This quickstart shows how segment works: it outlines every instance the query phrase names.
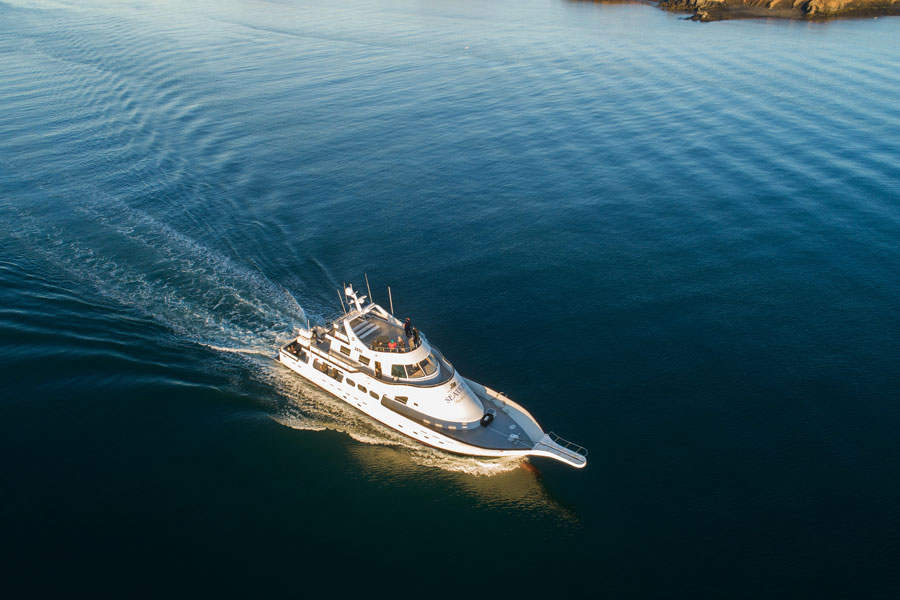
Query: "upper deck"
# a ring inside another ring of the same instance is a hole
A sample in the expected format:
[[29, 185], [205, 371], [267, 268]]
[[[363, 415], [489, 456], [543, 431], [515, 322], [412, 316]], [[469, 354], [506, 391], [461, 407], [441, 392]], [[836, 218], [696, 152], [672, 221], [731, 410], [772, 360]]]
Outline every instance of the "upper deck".
[[[368, 311], [354, 311], [333, 321], [330, 327], [316, 326], [309, 329], [308, 342], [311, 352], [338, 364], [348, 372], [360, 372], [380, 380], [386, 384], [424, 388], [435, 387], [451, 381], [455, 372], [453, 366], [438, 349], [430, 345], [424, 335], [419, 335], [419, 344], [406, 336], [402, 326], [388, 315], [384, 317]], [[428, 360], [436, 367], [434, 374], [416, 367]], [[287, 352], [296, 356], [299, 348], [291, 342], [283, 346]], [[353, 336], [348, 337], [348, 330], [353, 331]], [[361, 342], [365, 349], [359, 348]]]
[[418, 345], [414, 338], [405, 335], [404, 328], [370, 312], [360, 314], [350, 320], [350, 327], [353, 332], [369, 349], [380, 352], [402, 353], [409, 352], [421, 346], [424, 337], [420, 333]]

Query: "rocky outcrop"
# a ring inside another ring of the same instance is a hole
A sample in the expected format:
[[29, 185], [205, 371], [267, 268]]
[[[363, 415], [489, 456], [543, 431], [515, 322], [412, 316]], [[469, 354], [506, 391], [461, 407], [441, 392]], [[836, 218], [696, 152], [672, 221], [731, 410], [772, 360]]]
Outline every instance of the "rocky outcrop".
[[865, 17], [885, 15], [900, 15], [900, 0], [663, 0], [658, 4], [663, 9], [678, 12], [692, 13], [691, 19], [701, 21], [712, 21], [728, 19], [763, 17], [775, 17], [809, 19], [821, 19], [839, 17]]

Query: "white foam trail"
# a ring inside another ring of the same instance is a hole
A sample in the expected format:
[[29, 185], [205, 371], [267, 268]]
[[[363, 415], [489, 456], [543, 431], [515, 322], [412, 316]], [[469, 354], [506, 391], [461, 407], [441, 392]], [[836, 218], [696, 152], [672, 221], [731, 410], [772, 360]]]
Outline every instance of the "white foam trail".
[[[96, 198], [75, 207], [75, 212], [89, 220], [66, 228], [48, 225], [46, 219], [23, 208], [0, 204], [0, 219], [11, 238], [75, 280], [90, 283], [100, 295], [135, 310], [172, 330], [176, 335], [221, 353], [249, 358], [246, 375], [272, 387], [283, 402], [272, 418], [291, 428], [314, 431], [331, 430], [342, 432], [364, 445], [396, 448], [411, 464], [479, 476], [491, 476], [518, 469], [521, 459], [481, 459], [451, 455], [422, 445], [382, 425], [338, 399], [310, 385], [278, 363], [269, 360], [279, 345], [287, 341], [295, 327], [306, 322], [306, 313], [292, 295], [260, 273], [215, 252], [143, 212], [127, 206], [114, 199]], [[69, 229], [91, 233], [76, 240]]]
[[262, 356], [267, 358], [272, 356], [272, 352], [265, 352], [258, 349], [250, 348], [232, 348], [220, 346], [212, 344], [200, 343], [200, 344], [216, 351], [239, 354], [255, 355]]
[[233, 262], [141, 212], [111, 201], [104, 206], [80, 206], [76, 211], [89, 217], [91, 223], [83, 228], [92, 235], [74, 239], [68, 231], [56, 226], [48, 226], [43, 218], [16, 207], [6, 207], [12, 218], [4, 219], [13, 226], [9, 234], [49, 263], [74, 279], [90, 283], [100, 295], [132, 308], [169, 328], [181, 337], [216, 349], [269, 356], [280, 343], [287, 340], [294, 329], [306, 321], [306, 315], [294, 297], [256, 270]]

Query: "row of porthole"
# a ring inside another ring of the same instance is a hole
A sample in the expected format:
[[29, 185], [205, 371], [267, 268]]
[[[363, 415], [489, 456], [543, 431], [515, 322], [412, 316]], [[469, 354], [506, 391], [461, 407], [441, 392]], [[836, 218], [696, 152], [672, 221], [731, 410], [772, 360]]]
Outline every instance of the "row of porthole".
[[[336, 368], [328, 366], [325, 362], [319, 363], [319, 367], [324, 367], [324, 369], [319, 368], [320, 371], [329, 375], [334, 379], [339, 380], [336, 376], [331, 374], [332, 371], [337, 375], [343, 376], [343, 373]], [[344, 382], [351, 387], [355, 387], [364, 392], [368, 391], [363, 385], [359, 384], [358, 385], [352, 380], [345, 377]], [[377, 393], [373, 391], [369, 391], [369, 395], [375, 399], [379, 399]], [[400, 398], [403, 398], [402, 403], [406, 404], [407, 397], [398, 397], [396, 400], [401, 402]], [[455, 430], [457, 426], [448, 426], [448, 429]], [[442, 429], [443, 426], [437, 423], [432, 424]], [[438, 443], [444, 444], [443, 440], [437, 439]], [[398, 424], [399, 429], [404, 427], [400, 424]], [[427, 439], [429, 439], [427, 435], [421, 434]], [[357, 403], [357, 406], [361, 407], [361, 403]], [[414, 434], [418, 434], [420, 432], [413, 432]], [[425, 423], [430, 423], [426, 419]]]
[[[362, 392], [369, 391], [361, 384], [357, 385], [350, 377], [344, 379], [344, 382], [351, 387], [358, 387]], [[371, 390], [368, 394], [377, 400], [378, 398], [378, 394]], [[444, 445], [444, 440], [435, 437], [435, 441], [439, 444]], [[399, 403], [401, 397], [404, 401], [409, 399], [405, 396], [401, 396], [396, 399]], [[331, 367], [337, 374], [344, 375], [338, 369]], [[443, 428], [443, 426], [439, 423], [432, 423], [434, 426]], [[427, 440], [432, 439], [422, 432], [422, 436]], [[450, 425], [448, 429], [456, 429], [456, 425]], [[362, 408], [362, 403], [356, 402], [357, 407]], [[397, 427], [403, 430], [403, 426], [398, 422]], [[413, 431], [413, 435], [419, 435], [419, 431]], [[320, 364], [328, 369], [328, 366], [321, 362]], [[425, 420], [427, 424], [431, 421]], [[324, 373], [327, 371], [321, 371]], [[334, 377], [332, 378], [336, 379], [338, 378]], [[406, 402], [402, 403], [406, 405]]]
[[[351, 387], [355, 386], [362, 391], [367, 391], [365, 387], [361, 385], [357, 385], [351, 380], [348, 378], [344, 381]], [[373, 398], [378, 399], [377, 393], [373, 391], [368, 392]], [[439, 444], [444, 445], [444, 441], [436, 438], [436, 440]], [[357, 406], [361, 408], [364, 403], [357, 402]], [[430, 439], [426, 434], [422, 433], [423, 437], [426, 439]], [[336, 368], [333, 368], [335, 372], [342, 375]], [[396, 425], [401, 429], [403, 428], [403, 424]], [[420, 433], [417, 431], [413, 431], [414, 436]], [[324, 366], [328, 369], [328, 366], [323, 363], [319, 363]], [[436, 426], [441, 427], [440, 424], [435, 423]], [[455, 427], [451, 425], [450, 429], [455, 429]], [[407, 399], [403, 396], [404, 400]], [[336, 379], [338, 378], [332, 377]], [[345, 395], [345, 399], [347, 398]]]

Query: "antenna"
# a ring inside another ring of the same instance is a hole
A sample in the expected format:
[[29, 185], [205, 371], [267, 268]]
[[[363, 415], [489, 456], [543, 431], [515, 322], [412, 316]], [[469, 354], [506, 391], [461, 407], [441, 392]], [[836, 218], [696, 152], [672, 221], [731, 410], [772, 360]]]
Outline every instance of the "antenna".
[[389, 297], [390, 307], [391, 314], [393, 315], [394, 311], [393, 306], [390, 286], [388, 286]]
[[340, 290], [338, 290], [339, 298], [341, 302], [342, 308], [345, 315], [346, 315], [347, 311], [345, 305], [344, 306], [344, 301], [342, 296]]
[[369, 284], [368, 277], [367, 279], [367, 274], [364, 273], [367, 289], [369, 296], [369, 301], [374, 304], [374, 301]]

